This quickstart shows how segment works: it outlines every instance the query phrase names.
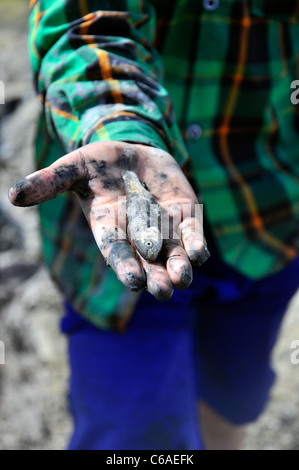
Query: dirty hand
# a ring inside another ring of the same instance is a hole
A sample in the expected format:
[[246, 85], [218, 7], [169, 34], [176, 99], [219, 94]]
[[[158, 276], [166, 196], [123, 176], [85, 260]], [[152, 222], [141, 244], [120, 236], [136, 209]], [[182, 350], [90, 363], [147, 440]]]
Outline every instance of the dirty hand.
[[[192, 280], [192, 264], [202, 264], [209, 256], [203, 235], [202, 222], [195, 209], [198, 203], [196, 196], [184, 174], [171, 155], [164, 151], [144, 145], [115, 142], [97, 142], [80, 148], [64, 156], [48, 167], [29, 175], [10, 189], [9, 198], [12, 204], [23, 207], [35, 205], [51, 199], [66, 191], [71, 191], [76, 194], [101, 252], [108, 265], [115, 271], [120, 281], [134, 292], [145, 288], [159, 300], [168, 300], [171, 296], [174, 288], [183, 289], [188, 287]], [[125, 170], [134, 171], [160, 205], [162, 211], [168, 215], [170, 232], [168, 237], [164, 239], [162, 250], [156, 262], [150, 263], [139, 255], [127, 235], [126, 228], [121, 222], [125, 217], [126, 204], [119, 202], [124, 199], [124, 183], [122, 175]], [[182, 209], [187, 204], [191, 209], [185, 217]]]

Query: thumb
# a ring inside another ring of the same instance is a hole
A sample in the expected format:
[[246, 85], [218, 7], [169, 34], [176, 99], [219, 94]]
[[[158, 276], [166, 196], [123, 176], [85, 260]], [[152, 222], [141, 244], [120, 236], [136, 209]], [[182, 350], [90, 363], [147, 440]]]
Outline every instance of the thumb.
[[9, 200], [13, 205], [23, 207], [36, 205], [54, 198], [60, 194], [71, 189], [73, 185], [83, 179], [85, 175], [84, 167], [78, 164], [78, 153], [75, 151], [61, 158], [49, 167], [35, 172], [27, 176], [10, 188], [8, 195]]

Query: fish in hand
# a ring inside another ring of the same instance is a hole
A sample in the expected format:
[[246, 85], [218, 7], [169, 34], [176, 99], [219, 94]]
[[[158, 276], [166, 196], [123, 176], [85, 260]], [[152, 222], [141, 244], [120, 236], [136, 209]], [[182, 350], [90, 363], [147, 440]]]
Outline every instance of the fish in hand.
[[139, 254], [147, 261], [153, 262], [157, 259], [162, 247], [163, 240], [161, 232], [161, 210], [157, 201], [153, 195], [142, 185], [136, 173], [129, 171], [125, 171], [122, 175], [124, 182], [126, 197], [126, 209], [128, 229], [128, 234]]

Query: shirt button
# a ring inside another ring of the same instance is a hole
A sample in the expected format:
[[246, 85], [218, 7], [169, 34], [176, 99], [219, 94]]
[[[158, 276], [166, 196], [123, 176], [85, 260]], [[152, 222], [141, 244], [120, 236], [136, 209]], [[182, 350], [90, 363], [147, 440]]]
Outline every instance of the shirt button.
[[220, 0], [203, 0], [203, 5], [204, 9], [208, 11], [212, 11], [216, 10], [219, 6], [220, 2]]
[[200, 138], [202, 134], [202, 128], [197, 124], [191, 124], [186, 130], [186, 138], [189, 140], [196, 140]]

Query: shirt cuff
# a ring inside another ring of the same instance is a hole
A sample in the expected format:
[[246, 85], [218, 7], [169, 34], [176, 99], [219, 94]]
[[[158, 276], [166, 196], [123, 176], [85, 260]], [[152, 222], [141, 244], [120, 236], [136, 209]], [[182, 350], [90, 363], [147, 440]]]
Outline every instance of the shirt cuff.
[[100, 141], [119, 141], [135, 143], [147, 145], [161, 149], [171, 154], [181, 166], [188, 158], [184, 152], [171, 146], [167, 142], [163, 131], [159, 131], [157, 127], [149, 121], [146, 121], [136, 116], [132, 115], [133, 116], [124, 116], [116, 119], [103, 121], [102, 119], [96, 124], [92, 128], [85, 136], [83, 140], [83, 145]]

